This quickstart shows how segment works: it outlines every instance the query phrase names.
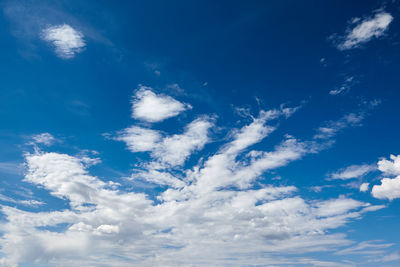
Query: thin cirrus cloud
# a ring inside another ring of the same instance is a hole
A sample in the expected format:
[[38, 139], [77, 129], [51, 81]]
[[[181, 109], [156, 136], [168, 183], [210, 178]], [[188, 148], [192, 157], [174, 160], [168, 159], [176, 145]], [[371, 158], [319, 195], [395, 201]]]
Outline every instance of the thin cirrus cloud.
[[[146, 193], [132, 192], [111, 181], [106, 182], [90, 173], [88, 168], [92, 164], [98, 164], [100, 160], [54, 152], [38, 150], [25, 154], [26, 173], [24, 181], [48, 191], [52, 196], [66, 201], [69, 205], [66, 209], [35, 212], [23, 210], [13, 206], [3, 205], [2, 212], [7, 219], [2, 225], [2, 252], [5, 256], [0, 261], [7, 266], [23, 262], [32, 262], [65, 265], [98, 265], [99, 260], [106, 266], [119, 266], [146, 265], [157, 266], [198, 264], [203, 265], [259, 265], [283, 263], [290, 265], [319, 266], [350, 266], [344, 261], [321, 261], [312, 257], [302, 257], [299, 253], [328, 251], [349, 246], [353, 243], [344, 235], [330, 230], [337, 229], [356, 219], [361, 219], [365, 213], [381, 209], [383, 205], [374, 205], [348, 197], [340, 196], [327, 199], [306, 199], [294, 185], [273, 185], [261, 180], [263, 173], [282, 167], [307, 155], [326, 149], [337, 131], [322, 139], [299, 140], [291, 136], [287, 136], [271, 150], [255, 150], [253, 146], [268, 137], [278, 126], [277, 121], [288, 118], [297, 112], [298, 108], [281, 108], [262, 111], [248, 124], [238, 128], [230, 128], [224, 143], [211, 152], [204, 152], [201, 160], [186, 167], [182, 163], [194, 152], [201, 151], [209, 139], [209, 129], [217, 123], [208, 116], [201, 116], [186, 125], [181, 133], [168, 135], [156, 130], [134, 126], [126, 129], [118, 134], [132, 152], [150, 152], [150, 158], [143, 161], [138, 170], [133, 169], [132, 179], [139, 179], [156, 184], [165, 190], [154, 191], [155, 199]], [[341, 130], [354, 125], [341, 125]], [[163, 164], [168, 164], [168, 168], [158, 167]], [[58, 227], [62, 230], [52, 230]]]
[[384, 11], [380, 11], [372, 17], [362, 19], [358, 18], [353, 18], [352, 23], [353, 27], [349, 27], [346, 31], [346, 35], [339, 37], [337, 35], [333, 35], [329, 38], [338, 44], [335, 46], [341, 51], [348, 50], [360, 47], [360, 45], [365, 43], [375, 38], [378, 38], [384, 35], [393, 19], [392, 15]]
[[330, 91], [329, 92], [330, 95], [339, 95], [347, 93], [352, 87], [358, 83], [359, 83], [355, 78], [354, 76], [347, 76], [344, 81], [339, 87], [334, 89]]
[[41, 38], [46, 41], [53, 45], [55, 49], [55, 53], [61, 58], [66, 59], [70, 59], [74, 57], [78, 53], [82, 52], [86, 45], [83, 34], [79, 31], [67, 24], [60, 25], [50, 26], [41, 31]]
[[190, 105], [182, 103], [175, 99], [167, 95], [157, 94], [153, 92], [152, 88], [140, 85], [134, 96], [132, 100], [132, 118], [149, 122], [159, 122], [172, 117], [176, 116], [187, 109], [191, 109]]
[[375, 164], [363, 164], [361, 165], [352, 165], [333, 173], [329, 176], [329, 179], [335, 179], [346, 180], [355, 178], [359, 178], [371, 172], [376, 170], [377, 168]]

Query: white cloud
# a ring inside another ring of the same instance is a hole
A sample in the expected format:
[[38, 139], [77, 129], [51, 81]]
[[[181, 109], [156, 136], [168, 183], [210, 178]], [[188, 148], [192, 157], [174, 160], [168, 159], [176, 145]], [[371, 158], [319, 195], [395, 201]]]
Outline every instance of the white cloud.
[[393, 18], [388, 12], [381, 11], [374, 16], [369, 18], [353, 20], [357, 23], [355, 27], [347, 29], [347, 34], [343, 37], [341, 37], [341, 40], [336, 47], [340, 50], [346, 50], [353, 49], [358, 47], [362, 44], [367, 42], [374, 38], [378, 38], [382, 36], [388, 28], [389, 24], [392, 22]]
[[33, 135], [32, 138], [34, 143], [37, 144], [42, 144], [48, 146], [52, 145], [55, 141], [56, 139], [51, 134], [47, 133], [40, 133], [42, 134]]
[[390, 178], [383, 178], [381, 181], [381, 185], [374, 185], [372, 189], [372, 194], [375, 198], [392, 200], [398, 198], [400, 198], [400, 176], [396, 176], [398, 177], [392, 179]]
[[[307, 141], [303, 141], [287, 135], [280, 144], [270, 150], [254, 150], [254, 145], [260, 142], [275, 130], [277, 126], [271, 126], [272, 121], [292, 115], [297, 109], [280, 108], [262, 112], [247, 125], [229, 131], [227, 143], [218, 147], [214, 153], [204, 154], [202, 159], [186, 168], [183, 163], [193, 153], [202, 149], [209, 140], [209, 129], [214, 126], [213, 118], [201, 117], [188, 124], [180, 134], [168, 135], [159, 131], [134, 126], [121, 131], [116, 138], [126, 142], [129, 149], [135, 152], [147, 150], [150, 154], [149, 161], [139, 163], [134, 176], [167, 188], [152, 191], [153, 195], [131, 192], [90, 174], [88, 168], [100, 160], [60, 153], [39, 151], [25, 155], [27, 171], [25, 181], [47, 190], [51, 195], [65, 201], [67, 208], [49, 211], [27, 211], [4, 205], [1, 211], [7, 219], [1, 226], [2, 235], [0, 239], [3, 261], [10, 265], [19, 262], [31, 262], [62, 265], [109, 266], [186, 266], [191, 264], [206, 265], [265, 265], [350, 266], [344, 261], [333, 262], [321, 261], [311, 257], [303, 258], [298, 254], [334, 250], [351, 244], [344, 234], [330, 232], [353, 220], [361, 218], [364, 213], [383, 208], [342, 196], [328, 200], [303, 198], [295, 186], [275, 185], [264, 177], [260, 180], [265, 173], [286, 165], [310, 153], [315, 153], [326, 147], [329, 138]], [[345, 121], [359, 121], [350, 116]]]
[[159, 122], [168, 118], [176, 116], [180, 113], [188, 109], [192, 109], [190, 105], [182, 103], [169, 96], [157, 94], [154, 93], [150, 87], [142, 86], [140, 85], [133, 98], [132, 103], [132, 117], [136, 119], [143, 120], [149, 122]]
[[383, 250], [390, 247], [394, 244], [380, 243], [379, 243], [372, 241], [364, 241], [357, 244], [347, 248], [340, 250], [335, 253], [337, 255], [347, 255], [351, 254], [354, 255], [361, 254], [374, 255], [378, 255], [383, 254], [385, 250]]
[[396, 156], [394, 155], [390, 155], [390, 160], [385, 159], [381, 159], [378, 163], [378, 169], [382, 172], [387, 175], [400, 175], [400, 155]]
[[165, 137], [162, 142], [157, 148], [153, 150], [152, 155], [153, 157], [158, 159], [162, 162], [171, 165], [171, 166], [182, 165], [189, 155], [195, 151], [202, 149], [209, 139], [208, 137], [209, 129], [214, 125], [211, 119], [207, 117], [203, 117], [195, 120], [187, 125], [183, 134], [176, 134], [172, 136]]
[[[197, 262], [212, 266], [215, 262], [230, 264], [254, 264], [277, 263], [280, 259], [268, 254], [259, 259], [260, 253], [292, 253], [320, 251], [339, 246], [348, 245], [348, 241], [341, 235], [325, 233], [329, 229], [334, 229], [344, 225], [347, 221], [361, 216], [366, 203], [346, 198], [308, 202], [295, 194], [296, 188], [292, 186], [281, 187], [265, 186], [259, 189], [241, 190], [232, 190], [226, 187], [222, 190], [209, 190], [205, 195], [194, 187], [186, 186], [182, 189], [168, 189], [170, 195], [175, 194], [182, 197], [160, 200], [159, 204], [153, 203], [143, 194], [125, 192], [109, 188], [106, 183], [88, 173], [81, 159], [64, 154], [52, 153], [27, 154], [28, 173], [25, 180], [44, 187], [55, 196], [69, 201], [72, 209], [34, 213], [3, 206], [2, 211], [7, 217], [8, 222], [2, 225], [2, 252], [6, 255], [9, 262], [15, 263], [20, 261], [46, 263], [95, 265], [103, 264], [116, 266], [143, 265], [189, 265]], [[61, 231], [48, 230], [60, 224], [66, 224]], [[294, 264], [298, 259], [284, 259], [290, 264]], [[149, 252], [158, 256], [149, 258]], [[303, 261], [304, 265], [309, 265], [311, 261]]]
[[371, 192], [375, 198], [392, 200], [400, 197], [400, 155], [396, 156], [390, 154], [390, 160], [385, 159], [381, 159], [378, 163], [378, 169], [386, 175], [395, 176], [395, 178], [383, 178], [381, 181], [381, 185], [374, 185]]
[[400, 254], [397, 252], [392, 253], [387, 255], [384, 255], [381, 260], [381, 262], [386, 262], [399, 261], [400, 259]]
[[334, 89], [329, 92], [330, 95], [336, 95], [343, 94], [349, 91], [354, 85], [358, 83], [354, 76], [347, 76], [344, 81], [339, 87]]
[[56, 54], [60, 57], [65, 59], [69, 59], [74, 57], [76, 53], [82, 52], [86, 45], [83, 34], [67, 24], [62, 25], [50, 26], [43, 30], [41, 34], [41, 38], [46, 41], [54, 45]]
[[32, 199], [15, 199], [0, 193], [0, 200], [3, 201], [11, 203], [18, 204], [25, 206], [29, 206], [34, 207], [39, 206], [45, 204], [44, 202]]
[[373, 171], [377, 168], [375, 164], [370, 164], [372, 165], [366, 164], [362, 164], [364, 165], [352, 165], [338, 171], [330, 175], [329, 179], [338, 179], [345, 180], [355, 178], [359, 178]]
[[126, 143], [128, 147], [132, 152], [151, 151], [151, 157], [155, 159], [160, 164], [159, 167], [166, 166], [181, 166], [189, 156], [194, 152], [202, 149], [209, 140], [209, 129], [214, 125], [212, 118], [204, 116], [193, 121], [186, 126], [183, 133], [164, 137], [159, 131], [133, 126], [120, 131], [115, 139]]
[[362, 183], [360, 186], [359, 190], [361, 191], [359, 192], [364, 192], [368, 191], [369, 187], [369, 183]]
[[317, 129], [317, 133], [314, 135], [314, 139], [327, 139], [331, 138], [337, 134], [337, 133], [346, 128], [350, 126], [355, 126], [360, 125], [361, 121], [363, 120], [365, 115], [363, 111], [358, 113], [351, 113], [347, 114], [338, 120], [336, 121], [331, 121], [327, 122], [324, 126], [320, 127]]
[[129, 150], [133, 152], [152, 151], [157, 144], [161, 141], [161, 134], [157, 131], [136, 126], [132, 126], [119, 132], [117, 137], [114, 139], [125, 142], [129, 149]]

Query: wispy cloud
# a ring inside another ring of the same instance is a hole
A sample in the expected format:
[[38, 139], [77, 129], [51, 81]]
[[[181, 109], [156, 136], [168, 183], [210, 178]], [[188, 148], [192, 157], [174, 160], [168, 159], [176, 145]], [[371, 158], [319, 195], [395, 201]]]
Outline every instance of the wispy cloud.
[[42, 144], [48, 146], [52, 145], [56, 140], [54, 136], [49, 133], [40, 133], [42, 134], [33, 135], [32, 137], [33, 143], [38, 144]]
[[86, 45], [83, 34], [79, 31], [73, 28], [67, 24], [60, 25], [50, 26], [42, 30], [41, 37], [44, 40], [50, 43], [55, 47], [55, 51], [57, 55], [61, 58], [68, 59], [72, 58], [78, 53], [82, 52]]
[[334, 89], [329, 92], [330, 95], [338, 95], [347, 93], [352, 87], [358, 83], [354, 76], [347, 76], [344, 81], [339, 87]]
[[361, 19], [362, 18], [353, 18], [351, 24], [346, 31], [346, 35], [338, 37], [337, 35], [330, 36], [330, 38], [337, 42], [337, 48], [340, 50], [346, 50], [353, 49], [358, 47], [362, 44], [367, 42], [374, 38], [378, 38], [384, 35], [393, 19], [392, 15], [382, 10], [378, 12], [373, 16]]
[[353, 165], [349, 166], [329, 175], [329, 179], [337, 179], [346, 180], [356, 178], [360, 178], [365, 175], [377, 169], [377, 166], [374, 164], [363, 164], [361, 165]]
[[32, 199], [16, 199], [12, 198], [0, 193], [0, 201], [2, 201], [10, 203], [17, 204], [25, 206], [36, 207], [45, 204], [44, 202]]

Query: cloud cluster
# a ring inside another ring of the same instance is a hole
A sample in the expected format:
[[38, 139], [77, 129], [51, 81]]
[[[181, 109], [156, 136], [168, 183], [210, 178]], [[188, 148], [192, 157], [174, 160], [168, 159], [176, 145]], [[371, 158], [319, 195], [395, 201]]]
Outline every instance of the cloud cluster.
[[374, 38], [378, 38], [382, 36], [388, 28], [393, 19], [392, 15], [384, 11], [380, 11], [373, 16], [374, 17], [364, 18], [366, 19], [354, 18], [351, 23], [356, 25], [352, 28], [347, 29], [347, 34], [339, 39], [341, 39], [337, 46], [338, 50], [346, 50], [353, 49], [358, 47], [362, 44], [367, 42]]
[[[287, 135], [276, 147], [269, 151], [254, 150], [254, 145], [262, 141], [276, 129], [277, 121], [291, 116], [298, 108], [282, 108], [262, 111], [249, 124], [237, 129], [231, 129], [225, 143], [213, 153], [204, 154], [202, 160], [184, 168], [183, 162], [195, 151], [200, 151], [209, 139], [208, 130], [215, 122], [207, 116], [201, 116], [188, 124], [182, 134], [166, 135], [160, 131], [134, 126], [127, 128], [119, 133], [117, 138], [125, 142], [132, 152], [150, 152], [150, 160], [141, 164], [134, 175], [143, 176], [143, 180], [162, 186], [154, 198], [144, 193], [132, 192], [112, 181], [106, 182], [89, 173], [88, 168], [100, 160], [58, 153], [38, 151], [25, 155], [27, 170], [25, 181], [45, 189], [54, 197], [62, 199], [68, 203], [68, 208], [50, 211], [28, 211], [4, 205], [0, 208], [8, 220], [1, 224], [1, 252], [6, 256], [1, 260], [6, 265], [27, 262], [47, 263], [63, 265], [110, 266], [126, 266], [139, 265], [158, 266], [199, 264], [203, 265], [302, 264], [306, 266], [351, 266], [348, 262], [332, 262], [320, 261], [311, 257], [301, 257], [298, 253], [311, 253], [345, 247], [352, 243], [343, 234], [331, 232], [352, 220], [361, 218], [364, 213], [382, 208], [344, 196], [328, 199], [307, 199], [302, 197], [295, 186], [275, 184], [264, 177], [267, 172], [286, 165], [310, 153], [318, 153], [335, 133], [331, 133], [327, 138], [304, 141]], [[281, 257], [287, 253], [291, 257]]]
[[65, 59], [69, 59], [74, 57], [76, 53], [82, 52], [86, 45], [83, 34], [67, 24], [60, 25], [50, 26], [44, 29], [41, 34], [41, 38], [46, 41], [50, 43], [55, 47], [55, 51], [57, 55], [61, 58]]

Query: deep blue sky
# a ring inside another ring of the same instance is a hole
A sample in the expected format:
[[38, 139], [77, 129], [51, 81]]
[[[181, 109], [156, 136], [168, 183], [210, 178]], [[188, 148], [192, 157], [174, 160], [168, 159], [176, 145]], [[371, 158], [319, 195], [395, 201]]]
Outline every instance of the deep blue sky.
[[[400, 182], [390, 187], [396, 197], [378, 196], [371, 192], [372, 186], [381, 184], [383, 176], [396, 180], [400, 173], [384, 171], [378, 163], [400, 152], [399, 84], [400, 54], [400, 7], [398, 1], [120, 1], [2, 1], [0, 20], [0, 204], [32, 212], [74, 210], [69, 195], [57, 196], [45, 181], [29, 180], [29, 157], [53, 152], [80, 158], [84, 155], [99, 158], [102, 162], [88, 168], [89, 173], [100, 180], [120, 182], [119, 192], [144, 192], [152, 201], [170, 187], [141, 178], [128, 179], [139, 170], [150, 171], [149, 162], [164, 162], [156, 153], [165, 153], [165, 148], [131, 151], [120, 137], [122, 129], [133, 126], [156, 130], [164, 136], [182, 133], [187, 125], [200, 116], [206, 115], [213, 118], [207, 141], [187, 157], [184, 164], [161, 169], [186, 181], [185, 173], [195, 167], [206, 168], [204, 162], [218, 151], [225, 149], [238, 131], [258, 118], [261, 110], [281, 109], [285, 107], [299, 107], [290, 117], [264, 123], [278, 128], [266, 138], [249, 146], [237, 160], [249, 165], [245, 154], [251, 151], [273, 151], [289, 135], [306, 144], [308, 152], [297, 159], [264, 171], [253, 180], [250, 188], [293, 186], [297, 187], [296, 195], [312, 206], [333, 199], [351, 199], [374, 205], [386, 205], [382, 209], [349, 217], [341, 226], [323, 229], [324, 234], [345, 233], [347, 241], [353, 242], [329, 249], [321, 246], [321, 251], [295, 253], [283, 250], [272, 257], [268, 248], [262, 252], [245, 251], [257, 260], [251, 262], [246, 256], [226, 262], [212, 258], [209, 263], [203, 263], [193, 256], [178, 262], [166, 257], [158, 246], [126, 252], [119, 254], [117, 247], [110, 258], [119, 257], [130, 264], [149, 253], [166, 261], [143, 261], [147, 264], [184, 264], [235, 265], [266, 264], [288, 266], [297, 265], [289, 260], [297, 257], [316, 259], [304, 265], [324, 266], [317, 261], [335, 262], [344, 266], [397, 266], [400, 261], [399, 231], [400, 215]], [[160, 98], [169, 96], [192, 107], [157, 123], [132, 115], [132, 101], [140, 101], [138, 95], [143, 85]], [[33, 252], [19, 254], [11, 249], [4, 249], [9, 239], [3, 238], [0, 242], [5, 261], [33, 266], [68, 261], [68, 252], [62, 251], [50, 256], [38, 256]], [[56, 51], [57, 44], [46, 35], [46, 30], [66, 24], [79, 34], [85, 44], [66, 57]], [[390, 22], [370, 37], [362, 37], [352, 46], [341, 50], [340, 45], [350, 38], [351, 31], [364, 23], [375, 23], [380, 13], [386, 15]], [[370, 170], [346, 178], [330, 179], [334, 173], [341, 174], [352, 167], [370, 166]], [[321, 127], [334, 129], [334, 135], [319, 139], [314, 137]], [[70, 228], [77, 222], [67, 221], [53, 232], [67, 235]], [[32, 139], [46, 132], [54, 138], [48, 144]], [[3, 212], [3, 236], [17, 234], [6, 227], [7, 212]], [[41, 201], [40, 205], [24, 205], [19, 201], [27, 199]], [[362, 119], [356, 122], [346, 121], [346, 114], [354, 114]], [[361, 244], [371, 244], [351, 252], [342, 252], [347, 247], [355, 247]], [[361, 183], [370, 183], [367, 192], [359, 192]], [[178, 258], [184, 246], [174, 239], [178, 247], [175, 252]], [[228, 189], [236, 192], [246, 189], [228, 185]], [[84, 252], [95, 258], [99, 250]], [[178, 223], [168, 221], [171, 227], [179, 228]], [[91, 264], [100, 266], [101, 261], [92, 260]], [[303, 233], [289, 232], [292, 237]], [[338, 94], [329, 93], [341, 88]], [[27, 232], [33, 237], [39, 233]], [[202, 179], [197, 177], [193, 185]]]

